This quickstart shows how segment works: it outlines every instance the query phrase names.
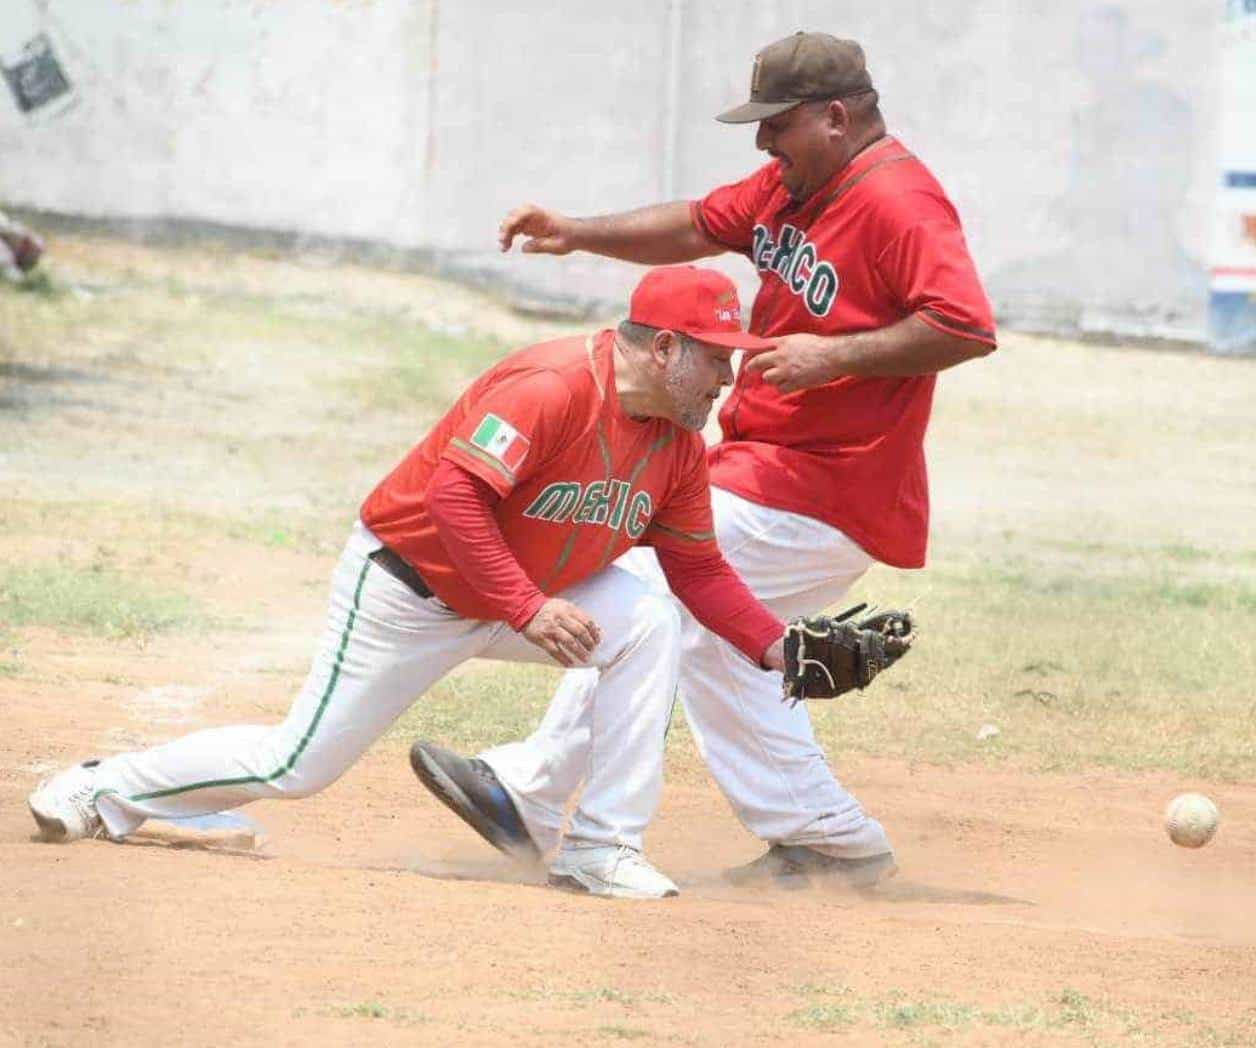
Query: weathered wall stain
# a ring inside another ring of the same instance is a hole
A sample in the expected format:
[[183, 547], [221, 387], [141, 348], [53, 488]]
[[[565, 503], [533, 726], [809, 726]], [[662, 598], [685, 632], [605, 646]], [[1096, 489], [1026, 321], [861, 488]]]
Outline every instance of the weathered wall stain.
[[[550, 260], [499, 256], [492, 235], [503, 212], [532, 198], [575, 213], [596, 213], [651, 202], [663, 191], [690, 198], [757, 167], [752, 129], [718, 126], [711, 116], [745, 94], [754, 50], [797, 28], [821, 29], [863, 41], [891, 128], [935, 169], [959, 206], [972, 248], [1004, 317], [1030, 326], [1201, 336], [1205, 327], [1204, 267], [1215, 182], [1216, 99], [1202, 71], [1213, 65], [1218, 14], [1207, 5], [1077, 0], [907, 0], [857, 7], [820, 0], [639, 0], [554, 0], [544, 5], [501, 4], [490, 0], [374, 0], [370, 3], [128, 0], [12, 0], [0, 7], [0, 55], [45, 31], [65, 63], [79, 103], [54, 121], [33, 122], [0, 97], [0, 201], [53, 211], [152, 222], [169, 219], [375, 243], [411, 251], [533, 297], [618, 301], [636, 279], [633, 268], [584, 257]], [[741, 259], [718, 262], [747, 289], [754, 275]]]
[[[1178, 86], [1156, 81], [1142, 71], [1143, 64], [1163, 53], [1163, 37], [1140, 30], [1121, 7], [1106, 4], [1083, 12], [1077, 23], [1075, 42], [1076, 69], [1084, 80], [1084, 92], [1071, 116], [1066, 186], [1047, 206], [1048, 219], [1067, 236], [1067, 247], [1046, 253], [1031, 252], [991, 274], [991, 288], [1012, 318], [1028, 326], [1090, 330], [1133, 329], [1139, 333], [1190, 330], [1198, 326], [1207, 285], [1202, 258], [1192, 257], [1182, 242], [1181, 223], [1191, 218], [1185, 205], [1192, 174], [1192, 158], [1183, 145], [1201, 139], [1190, 100]], [[1194, 75], [1184, 82], [1197, 87]]]

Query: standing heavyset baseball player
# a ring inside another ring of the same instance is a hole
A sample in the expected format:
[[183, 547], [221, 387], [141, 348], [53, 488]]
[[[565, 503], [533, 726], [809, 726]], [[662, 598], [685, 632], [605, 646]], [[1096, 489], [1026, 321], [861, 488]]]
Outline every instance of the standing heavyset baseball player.
[[[860, 45], [819, 33], [799, 33], [766, 47], [754, 60], [749, 101], [717, 117], [726, 123], [758, 123], [756, 145], [772, 159], [754, 173], [695, 202], [672, 202], [605, 217], [574, 219], [529, 204], [507, 215], [499, 234], [503, 251], [522, 235], [524, 253], [562, 254], [580, 250], [645, 264], [674, 263], [730, 251], [745, 254], [760, 274], [749, 330], [773, 339], [777, 348], [747, 360], [719, 417], [723, 438], [709, 453], [718, 544], [754, 593], [776, 614], [788, 619], [838, 601], [874, 560], [906, 569], [924, 565], [928, 504], [923, 443], [937, 372], [994, 349], [994, 322], [952, 204], [926, 167], [886, 130]], [[892, 850], [885, 832], [837, 782], [816, 742], [805, 703], [792, 708], [773, 701], [778, 682], [739, 658], [727, 642], [684, 617], [680, 693], [693, 734], [712, 774], [747, 829], [771, 845], [764, 856], [734, 874], [793, 878], [815, 873], [849, 875], [861, 859], [864, 884], [894, 869]], [[578, 737], [555, 729], [586, 701], [596, 678], [582, 671], [568, 673], [540, 731], [526, 741], [481, 755], [508, 786], [585, 761]], [[645, 575], [655, 569], [634, 553], [622, 563]]]
[[[643, 859], [640, 839], [661, 790], [662, 744], [676, 684], [680, 623], [675, 605], [611, 562], [635, 543], [652, 545], [676, 596], [693, 616], [721, 634], [755, 673], [782, 668], [782, 623], [753, 597], [724, 560], [714, 540], [702, 429], [720, 389], [732, 381], [732, 350], [770, 345], [743, 332], [734, 285], [714, 271], [681, 266], [650, 271], [634, 291], [628, 320], [614, 330], [535, 345], [515, 352], [485, 373], [367, 498], [332, 579], [328, 624], [308, 678], [281, 725], [211, 728], [147, 750], [79, 764], [39, 785], [28, 801], [45, 838], [125, 837], [149, 818], [190, 816], [232, 808], [260, 798], [297, 798], [315, 793], [337, 780], [413, 701], [455, 666], [472, 657], [589, 665], [593, 676], [587, 702], [567, 726], [584, 754], [580, 777], [563, 783], [565, 803], [583, 786], [570, 831], [551, 868], [551, 882], [581, 891], [636, 897], [675, 895], [675, 885]], [[460, 791], [433, 765], [433, 782], [454, 791], [450, 798], [492, 807], [500, 846], [526, 851], [545, 828], [529, 829], [485, 766]], [[538, 770], [539, 789], [552, 789]]]

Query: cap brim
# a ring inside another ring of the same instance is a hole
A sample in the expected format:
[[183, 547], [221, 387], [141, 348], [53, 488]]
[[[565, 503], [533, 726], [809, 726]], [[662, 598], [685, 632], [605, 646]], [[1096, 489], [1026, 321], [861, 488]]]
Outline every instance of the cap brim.
[[685, 334], [698, 341], [716, 345], [726, 348], [741, 349], [750, 352], [759, 352], [776, 347], [776, 341], [751, 334], [744, 331], [730, 331], [694, 332], [685, 331]]
[[776, 102], [747, 102], [717, 115], [715, 119], [721, 122], [732, 124], [752, 123], [767, 119], [793, 108], [801, 104], [801, 100]]

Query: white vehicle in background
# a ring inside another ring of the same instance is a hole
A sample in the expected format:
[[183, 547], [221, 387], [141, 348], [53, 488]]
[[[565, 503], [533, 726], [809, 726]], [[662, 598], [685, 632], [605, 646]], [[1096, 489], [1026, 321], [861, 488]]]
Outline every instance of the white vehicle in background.
[[1217, 352], [1239, 354], [1256, 353], [1256, 0], [1228, 0], [1221, 39], [1221, 90], [1218, 133], [1219, 147], [1219, 185], [1214, 212], [1212, 263], [1210, 269], [1210, 342]]

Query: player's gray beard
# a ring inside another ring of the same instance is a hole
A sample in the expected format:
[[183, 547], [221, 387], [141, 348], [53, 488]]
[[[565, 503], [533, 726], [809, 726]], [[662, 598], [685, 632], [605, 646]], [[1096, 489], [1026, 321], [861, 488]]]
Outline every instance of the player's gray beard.
[[688, 344], [682, 341], [680, 351], [670, 363], [664, 377], [665, 388], [672, 403], [675, 421], [686, 430], [699, 431], [704, 427], [710, 412], [711, 402], [704, 394], [694, 389], [695, 358]]

